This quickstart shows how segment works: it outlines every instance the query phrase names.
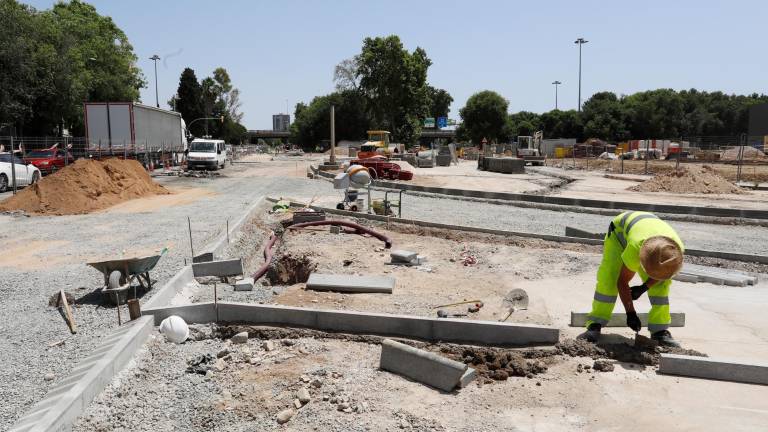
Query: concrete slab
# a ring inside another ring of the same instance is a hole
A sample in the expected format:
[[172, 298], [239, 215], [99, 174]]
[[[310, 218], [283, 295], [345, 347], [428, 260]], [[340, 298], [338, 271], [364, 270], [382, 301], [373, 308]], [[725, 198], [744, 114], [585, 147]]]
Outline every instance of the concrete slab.
[[73, 423], [89, 405], [94, 397], [98, 395], [125, 366], [146, 340], [153, 327], [153, 317], [141, 317], [116, 329], [113, 334], [119, 336], [99, 348], [82, 362], [75, 366], [71, 374], [54, 385], [46, 396], [35, 405], [9, 429], [14, 432], [31, 431], [48, 431], [71, 430]]
[[206, 323], [211, 323], [216, 321], [216, 311], [213, 303], [200, 303], [196, 304], [142, 309], [143, 316], [154, 316], [154, 325], [160, 325], [162, 320], [172, 315], [176, 315], [185, 320], [188, 324], [195, 323], [203, 324]]
[[214, 260], [214, 256], [213, 252], [206, 252], [201, 254], [194, 257], [193, 258], [193, 264], [195, 263], [210, 262]]
[[250, 277], [239, 280], [235, 282], [234, 289], [236, 291], [252, 291], [254, 286], [254, 279]]
[[199, 263], [194, 263], [192, 267], [193, 271], [195, 277], [216, 276], [222, 277], [237, 276], [243, 275], [243, 266], [241, 258], [227, 260]]
[[178, 272], [167, 282], [155, 292], [153, 294], [151, 298], [142, 304], [142, 309], [147, 308], [152, 308], [161, 307], [169, 304], [174, 297], [183, 290], [186, 286], [194, 281], [193, 271], [192, 266], [185, 266]]
[[455, 318], [434, 318], [432, 336], [435, 340], [475, 344], [479, 343], [487, 345], [519, 345], [554, 344], [559, 341], [559, 330], [553, 327], [537, 325], [470, 320]]
[[409, 346], [386, 338], [382, 343], [382, 348], [380, 360], [380, 368], [431, 386], [444, 391], [449, 392], [458, 386], [468, 366], [463, 363], [448, 359], [434, 353]]
[[390, 255], [392, 262], [405, 263], [410, 263], [417, 259], [418, 255], [417, 252], [410, 251], [404, 250], [391, 250]]
[[758, 278], [742, 271], [690, 264], [686, 263], [678, 274], [674, 279], [683, 281], [702, 282], [707, 282], [720, 285], [735, 286], [743, 287], [749, 285], [754, 285], [758, 282]]
[[467, 368], [467, 369], [461, 378], [458, 385], [460, 388], [464, 388], [472, 382], [477, 378], [477, 371], [473, 368]]
[[377, 276], [332, 275], [328, 274], [312, 273], [309, 278], [306, 284], [307, 289], [319, 291], [331, 291], [351, 293], [386, 293], [391, 294], [395, 285], [395, 279], [391, 277]]
[[[571, 327], [584, 327], [586, 324], [588, 312], [571, 312]], [[613, 313], [611, 319], [605, 327], [626, 327], [626, 313]], [[672, 320], [670, 326], [673, 327], [685, 327], [685, 313], [681, 312], [670, 312]], [[644, 327], [647, 327], [648, 319], [648, 312], [639, 312], [638, 315]]]
[[600, 240], [604, 239], [605, 235], [600, 233], [595, 233], [566, 225], [565, 230], [565, 236], [570, 237], [600, 239]]
[[659, 366], [659, 373], [666, 374], [701, 378], [768, 385], [768, 363], [762, 362], [753, 362], [745, 363], [738, 360], [722, 358], [713, 358], [666, 354], [662, 354]]

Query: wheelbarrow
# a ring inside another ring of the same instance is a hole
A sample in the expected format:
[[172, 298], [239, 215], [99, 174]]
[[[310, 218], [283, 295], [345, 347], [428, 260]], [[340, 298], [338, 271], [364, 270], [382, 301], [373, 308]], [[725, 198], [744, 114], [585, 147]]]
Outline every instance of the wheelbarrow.
[[101, 290], [106, 299], [116, 305], [118, 309], [118, 320], [119, 318], [119, 308], [121, 301], [126, 301], [128, 297], [128, 290], [133, 287], [133, 298], [137, 298], [137, 287], [141, 287], [145, 293], [152, 288], [152, 282], [149, 273], [155, 267], [162, 256], [167, 252], [168, 248], [163, 248], [160, 254], [151, 256], [126, 258], [86, 263], [90, 266], [100, 271], [104, 276], [104, 285]]

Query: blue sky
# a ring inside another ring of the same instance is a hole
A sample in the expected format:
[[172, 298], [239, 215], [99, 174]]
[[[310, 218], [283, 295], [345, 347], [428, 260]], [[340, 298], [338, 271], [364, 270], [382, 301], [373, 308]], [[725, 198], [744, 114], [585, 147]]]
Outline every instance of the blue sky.
[[[286, 111], [286, 99], [292, 113], [294, 104], [333, 91], [332, 73], [335, 63], [359, 53], [363, 37], [398, 34], [407, 48], [423, 47], [433, 62], [428, 77], [430, 84], [448, 90], [454, 98], [450, 116], [456, 118], [469, 95], [486, 88], [497, 91], [510, 101], [510, 110], [548, 111], [554, 107], [553, 80], [560, 80], [559, 108], [572, 110], [577, 107], [578, 49], [573, 40], [584, 36], [582, 95], [584, 101], [594, 92], [607, 90], [622, 94], [657, 88], [720, 90], [729, 93], [768, 93], [768, 57], [765, 53], [768, 36], [768, 1], [589, 1], [414, 1], [321, 1], [277, 0], [267, 1], [93, 0], [100, 14], [109, 15], [128, 34], [150, 87], [142, 90], [142, 102], [154, 105], [154, 74], [149, 57], [156, 53], [164, 58], [157, 65], [161, 108], [175, 92], [182, 69], [192, 67], [200, 80], [219, 66], [225, 66], [242, 95], [245, 126], [250, 129], [271, 129], [271, 114]], [[26, 1], [39, 9], [49, 8], [54, 1]]]

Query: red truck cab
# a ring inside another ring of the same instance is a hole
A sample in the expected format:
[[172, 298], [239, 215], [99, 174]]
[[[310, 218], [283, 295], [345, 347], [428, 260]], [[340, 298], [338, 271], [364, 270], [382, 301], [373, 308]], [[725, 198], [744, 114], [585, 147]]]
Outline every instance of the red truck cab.
[[40, 170], [43, 175], [50, 174], [62, 168], [67, 164], [73, 163], [74, 159], [71, 153], [67, 154], [64, 150], [56, 149], [51, 150], [38, 150], [28, 152], [23, 158], [25, 162], [29, 162]]

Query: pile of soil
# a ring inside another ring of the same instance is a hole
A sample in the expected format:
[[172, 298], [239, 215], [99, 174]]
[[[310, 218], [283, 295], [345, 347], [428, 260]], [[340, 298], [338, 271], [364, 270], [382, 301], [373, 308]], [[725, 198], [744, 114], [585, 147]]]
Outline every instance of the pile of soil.
[[667, 192], [685, 194], [694, 194], [698, 193], [709, 194], [744, 194], [748, 193], [718, 174], [711, 166], [704, 165], [700, 168], [696, 167], [689, 167], [683, 168], [678, 171], [673, 171], [657, 175], [635, 186], [629, 187], [627, 190], [643, 192]]
[[754, 147], [748, 146], [738, 146], [727, 149], [723, 152], [721, 156], [721, 160], [739, 160], [740, 156], [742, 152], [741, 159], [754, 159], [765, 158], [765, 153], [758, 149]]
[[140, 163], [134, 160], [108, 159], [102, 161], [81, 159], [54, 174], [43, 178], [36, 184], [26, 188], [16, 195], [0, 203], [0, 211], [23, 211], [29, 214], [44, 215], [63, 215], [84, 214], [107, 208], [131, 199], [171, 193], [162, 186], [154, 182]]

